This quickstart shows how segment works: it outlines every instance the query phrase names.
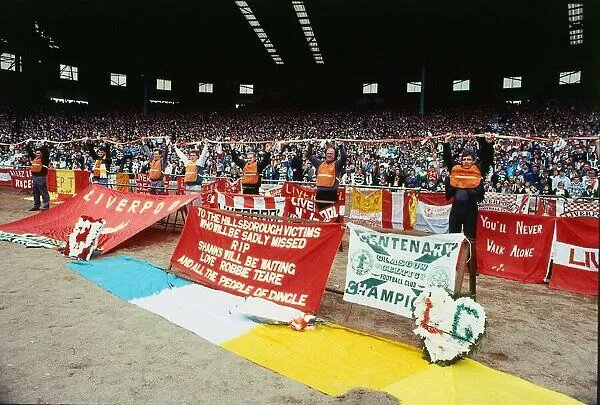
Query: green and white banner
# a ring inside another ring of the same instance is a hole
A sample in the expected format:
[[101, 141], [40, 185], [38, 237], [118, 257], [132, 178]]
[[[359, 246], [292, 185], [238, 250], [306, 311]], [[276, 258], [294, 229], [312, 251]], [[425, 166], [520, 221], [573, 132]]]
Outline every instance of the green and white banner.
[[349, 223], [350, 235], [344, 301], [351, 302], [384, 310], [411, 318], [415, 300], [426, 287], [437, 286], [454, 291], [456, 269], [461, 243], [464, 238], [463, 234], [444, 234], [422, 237], [378, 232], [369, 228]]

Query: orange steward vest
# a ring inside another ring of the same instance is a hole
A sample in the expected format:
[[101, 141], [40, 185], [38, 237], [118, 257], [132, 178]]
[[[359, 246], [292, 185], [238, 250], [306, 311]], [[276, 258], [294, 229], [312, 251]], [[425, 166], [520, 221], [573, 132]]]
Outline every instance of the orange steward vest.
[[478, 187], [482, 179], [481, 173], [479, 169], [476, 165], [473, 165], [468, 169], [463, 168], [462, 165], [455, 165], [452, 169], [450, 175], [450, 185], [455, 188], [466, 189], [472, 189]]
[[30, 170], [33, 173], [37, 173], [41, 172], [43, 167], [42, 160], [41, 158], [37, 157], [36, 157], [32, 162]]
[[155, 161], [151, 161], [150, 164], [149, 176], [150, 180], [158, 180], [162, 179], [163, 174], [162, 171], [162, 158]]
[[185, 172], [184, 181], [187, 183], [192, 183], [197, 182], [198, 176], [198, 170], [197, 165], [195, 162], [191, 162], [186, 165]]
[[257, 165], [257, 161], [249, 162], [245, 165], [243, 169], [242, 184], [249, 185], [257, 185], [259, 181], [259, 177]]
[[317, 172], [316, 187], [326, 187], [330, 188], [334, 186], [336, 178], [335, 173], [335, 161], [329, 163], [325, 161], [319, 165]]

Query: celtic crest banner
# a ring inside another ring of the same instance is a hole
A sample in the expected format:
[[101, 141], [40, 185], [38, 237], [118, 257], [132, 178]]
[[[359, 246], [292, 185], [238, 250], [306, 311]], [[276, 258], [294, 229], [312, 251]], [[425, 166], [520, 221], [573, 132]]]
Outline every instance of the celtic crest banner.
[[455, 283], [456, 267], [463, 238], [463, 234], [445, 234], [422, 237], [378, 232], [366, 227], [348, 223], [350, 230], [350, 240], [344, 297], [345, 301], [376, 308], [411, 318], [416, 298], [426, 287], [437, 286], [453, 291]]

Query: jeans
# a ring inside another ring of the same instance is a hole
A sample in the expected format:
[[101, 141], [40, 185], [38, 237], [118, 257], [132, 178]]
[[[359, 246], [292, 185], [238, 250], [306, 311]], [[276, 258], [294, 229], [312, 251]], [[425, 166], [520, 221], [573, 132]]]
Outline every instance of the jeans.
[[50, 197], [48, 192], [47, 185], [46, 176], [33, 176], [32, 187], [34, 202], [34, 208], [40, 208], [40, 195], [43, 202], [43, 208], [48, 208], [49, 206]]

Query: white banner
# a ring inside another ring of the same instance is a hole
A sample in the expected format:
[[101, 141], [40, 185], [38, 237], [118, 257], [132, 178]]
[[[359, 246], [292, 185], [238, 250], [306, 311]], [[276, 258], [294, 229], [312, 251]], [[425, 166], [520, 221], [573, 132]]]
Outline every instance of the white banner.
[[368, 228], [349, 223], [350, 235], [344, 300], [350, 302], [380, 309], [411, 318], [415, 300], [422, 290], [431, 286], [438, 286], [454, 291], [456, 267], [462, 241], [464, 237], [462, 234], [446, 234], [423, 237], [377, 232]]

